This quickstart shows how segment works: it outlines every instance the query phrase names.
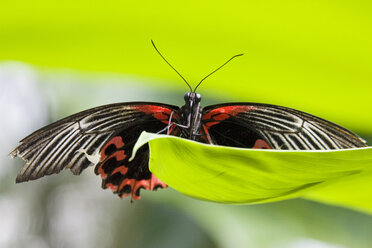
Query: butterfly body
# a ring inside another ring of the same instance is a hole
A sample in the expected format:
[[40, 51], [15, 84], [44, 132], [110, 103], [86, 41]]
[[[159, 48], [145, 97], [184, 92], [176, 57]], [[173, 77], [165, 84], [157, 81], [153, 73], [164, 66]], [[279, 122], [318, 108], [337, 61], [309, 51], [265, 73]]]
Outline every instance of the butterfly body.
[[200, 134], [202, 114], [201, 102], [201, 98], [200, 94], [193, 92], [189, 92], [184, 95], [185, 105], [181, 107], [180, 111], [180, 115], [182, 118], [183, 125], [179, 126], [179, 127], [187, 129], [188, 134], [186, 138], [193, 140], [200, 140]]

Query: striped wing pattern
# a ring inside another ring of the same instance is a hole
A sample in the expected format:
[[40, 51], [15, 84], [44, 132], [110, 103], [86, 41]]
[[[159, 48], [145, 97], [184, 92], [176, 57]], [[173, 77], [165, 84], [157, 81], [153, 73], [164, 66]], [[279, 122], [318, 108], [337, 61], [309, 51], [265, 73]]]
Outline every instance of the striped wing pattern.
[[[190, 129], [180, 125], [182, 111], [176, 106], [157, 103], [134, 102], [111, 104], [90, 109], [65, 118], [36, 131], [21, 141], [18, 147], [11, 152], [12, 157], [19, 156], [27, 162], [17, 176], [16, 182], [32, 180], [48, 175], [58, 173], [63, 169], [69, 169], [77, 175], [90, 165], [96, 165], [95, 173], [101, 175], [103, 188], [108, 188], [121, 197], [131, 196], [133, 200], [140, 199], [140, 189], [153, 190], [168, 187], [148, 170], [149, 150], [148, 145], [141, 147], [133, 161], [129, 161], [133, 147], [142, 131], [148, 131], [153, 132], [166, 131], [170, 134], [183, 137], [189, 137]], [[288, 108], [273, 105], [252, 103], [233, 103], [208, 106], [203, 109], [202, 122], [198, 141], [214, 144], [237, 147], [267, 149], [308, 150], [322, 150], [361, 147], [367, 146], [365, 141], [355, 134], [333, 123], [303, 112]]]
[[[248, 103], [233, 103], [229, 104], [212, 105], [204, 108], [203, 113], [208, 117], [203, 119], [203, 125], [209, 129], [209, 134], [213, 139], [213, 135], [226, 135], [218, 131], [217, 124], [230, 123], [232, 129], [238, 127], [242, 130], [251, 130], [257, 136], [267, 142], [272, 149], [301, 150], [319, 150], [338, 149], [358, 147], [363, 147], [367, 146], [366, 142], [357, 135], [348, 130], [328, 121], [312, 115], [296, 110], [284, 107], [266, 104]], [[244, 137], [244, 132], [241, 132], [238, 138]], [[228, 131], [228, 126], [223, 129]]]
[[177, 111], [179, 107], [164, 104], [154, 103], [135, 102], [131, 103], [121, 103], [105, 105], [87, 110], [67, 117], [38, 130], [22, 140], [19, 145], [10, 154], [14, 157], [18, 156], [25, 160], [26, 164], [19, 173], [16, 178], [16, 182], [20, 182], [37, 179], [43, 176], [58, 173], [63, 169], [69, 169], [76, 175], [80, 174], [83, 170], [89, 166], [99, 162], [101, 149], [115, 134], [128, 128], [138, 125], [151, 124], [154, 119], [154, 117], [141, 111], [142, 106], [153, 106], [159, 109], [166, 109], [170, 111]]

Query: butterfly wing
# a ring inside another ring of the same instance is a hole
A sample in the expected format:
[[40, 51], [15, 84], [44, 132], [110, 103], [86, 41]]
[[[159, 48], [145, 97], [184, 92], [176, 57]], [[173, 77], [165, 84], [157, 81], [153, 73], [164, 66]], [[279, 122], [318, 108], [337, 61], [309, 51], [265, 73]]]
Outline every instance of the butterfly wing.
[[[167, 127], [171, 113], [177, 112], [179, 108], [175, 106], [156, 103], [148, 103], [121, 103], [102, 106], [83, 111], [60, 120], [36, 131], [21, 141], [18, 147], [11, 152], [12, 157], [18, 156], [25, 160], [26, 164], [17, 175], [16, 182], [32, 180], [48, 175], [58, 173], [63, 169], [69, 169], [77, 175], [90, 165], [96, 164], [96, 173], [101, 175], [104, 188], [108, 187], [121, 196], [132, 193], [132, 199], [139, 198], [139, 188], [153, 189], [167, 186], [152, 175], [148, 168], [149, 150], [147, 144], [139, 150], [134, 160], [129, 162], [133, 147], [142, 131], [158, 132]], [[177, 118], [174, 113], [172, 118]]]
[[358, 147], [363, 147], [367, 146], [365, 141], [355, 134], [350, 131], [335, 124], [320, 118], [294, 109], [273, 105], [253, 103], [231, 103], [208, 106], [203, 109], [202, 126], [201, 132], [204, 133], [204, 140], [209, 143], [228, 146], [250, 148], [275, 149], [302, 150], [317, 150], [338, 149]]

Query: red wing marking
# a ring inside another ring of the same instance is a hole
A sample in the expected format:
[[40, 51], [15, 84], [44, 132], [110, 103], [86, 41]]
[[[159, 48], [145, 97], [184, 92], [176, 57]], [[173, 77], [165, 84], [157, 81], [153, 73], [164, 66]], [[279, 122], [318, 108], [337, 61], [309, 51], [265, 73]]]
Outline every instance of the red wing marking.
[[152, 174], [151, 178], [150, 187], [151, 190], [155, 190], [158, 187], [165, 188], [169, 187], [166, 184], [159, 180], [156, 176]]
[[215, 122], [209, 122], [205, 123], [205, 126], [208, 128], [221, 122], [217, 121], [213, 121]]
[[105, 186], [114, 192], [116, 192], [118, 188], [118, 186], [116, 185], [111, 184], [113, 183], [107, 183]]
[[[105, 144], [100, 152], [100, 161], [97, 165], [95, 170], [96, 174], [99, 174], [103, 180], [102, 187], [104, 188], [108, 188], [121, 197], [131, 196], [132, 201], [140, 199], [140, 189], [151, 190], [155, 190], [159, 187], [164, 188], [168, 186], [155, 177], [148, 169], [146, 161], [140, 159], [129, 162], [127, 154], [132, 148], [132, 144], [126, 144], [123, 140], [127, 142], [125, 134], [123, 135], [119, 134], [111, 139]], [[170, 116], [163, 112], [156, 112], [150, 114], [158, 118], [164, 118], [164, 122], [168, 123]], [[155, 109], [163, 111], [164, 109], [170, 113], [172, 111], [168, 109], [149, 105], [151, 106], [145, 106], [142, 110], [146, 110], [146, 108]], [[176, 132], [175, 125], [170, 125], [170, 133]]]
[[130, 193], [125, 193], [120, 196], [122, 198], [131, 195], [133, 201], [134, 200], [138, 200], [142, 198], [139, 194], [139, 190], [142, 188], [146, 190], [156, 190], [157, 187], [166, 188], [167, 188], [167, 185], [161, 181], [152, 174], [150, 179], [144, 179], [140, 180], [132, 179], [127, 179], [129, 178], [124, 179], [118, 188], [111, 184], [107, 184], [106, 186], [114, 191], [114, 192], [119, 191], [119, 192], [123, 190], [125, 186], [129, 186], [130, 188]]
[[109, 145], [113, 144], [118, 149], [123, 147], [124, 145], [124, 141], [123, 143], [122, 137], [118, 136], [117, 136], [113, 138], [108, 142], [107, 143], [102, 149], [101, 152], [101, 156], [100, 161], [102, 161], [108, 156], [105, 153], [105, 152]]
[[222, 114], [218, 114], [213, 117], [214, 120], [217, 120], [222, 121], [230, 117], [230, 115], [225, 113], [220, 113]]
[[130, 195], [130, 193], [127, 193], [120, 195], [121, 200], [122, 199]]
[[117, 161], [118, 161], [122, 160], [126, 158], [125, 152], [123, 150], [119, 150], [121, 151], [118, 151], [114, 153], [107, 158], [108, 159], [115, 157]]
[[[98, 169], [97, 170], [97, 171], [100, 175], [102, 179], [106, 179], [108, 175], [103, 169], [102, 167], [106, 160], [107, 161], [108, 159], [115, 158], [117, 162], [118, 161], [124, 160], [126, 157], [125, 151], [123, 150], [117, 150], [118, 149], [122, 148], [125, 145], [122, 139], [122, 137], [118, 136], [117, 136], [108, 141], [107, 144], [102, 148], [101, 152], [101, 156]], [[108, 154], [106, 153], [107, 149], [110, 145], [114, 145], [116, 147], [115, 152], [108, 157]]]
[[132, 190], [133, 188], [133, 187], [136, 181], [136, 179], [131, 179], [125, 178], [121, 183], [119, 187], [119, 191], [122, 191], [124, 187], [128, 185], [129, 186], [130, 186]]
[[[232, 105], [234, 106], [229, 106], [219, 107], [212, 109], [204, 114], [202, 118], [203, 122], [204, 139], [207, 143], [212, 143], [211, 135], [209, 133], [209, 128], [212, 126], [216, 125], [229, 118], [237, 115], [240, 113], [249, 112], [247, 111], [257, 110], [257, 107], [253, 106], [245, 105]], [[271, 149], [270, 145], [264, 140], [262, 139], [258, 139], [256, 138], [255, 142], [252, 148], [257, 149]]]
[[142, 198], [138, 195], [140, 194], [137, 195], [137, 191], [141, 188], [148, 190], [150, 189], [150, 183], [149, 181], [151, 180], [138, 180], [140, 181], [136, 181], [136, 184], [135, 182], [134, 187], [132, 191], [132, 200], [138, 200]]
[[167, 115], [162, 112], [155, 112], [154, 114], [153, 112], [153, 117], [160, 120], [169, 120], [169, 115]]
[[125, 175], [127, 173], [128, 169], [128, 168], [123, 165], [124, 166], [120, 166], [114, 169], [112, 173], [113, 174], [118, 173], [118, 172], [122, 174], [123, 175]]
[[205, 124], [208, 128], [219, 123], [219, 122], [227, 119], [232, 116], [236, 116], [238, 114], [242, 112], [245, 112], [257, 109], [256, 107], [252, 106], [243, 106], [238, 105], [234, 106], [229, 106], [221, 107], [214, 109], [211, 110], [203, 115], [202, 120], [205, 121]]
[[174, 124], [170, 125], [168, 133], [169, 134], [176, 136], [177, 136], [178, 132], [179, 132], [179, 128]]
[[[109, 159], [114, 158], [117, 160], [115, 161], [120, 161], [126, 158], [125, 152], [122, 150], [120, 150], [115, 152], [107, 158], [107, 156], [103, 157], [103, 160], [100, 161], [101, 164], [100, 165], [98, 168], [98, 172], [100, 175], [102, 179], [106, 179], [108, 175], [104, 171], [102, 167], [103, 163]], [[101, 158], [104, 151], [104, 149], [101, 154]], [[117, 167], [116, 169], [118, 169]], [[112, 174], [114, 174], [113, 172]]]
[[203, 140], [207, 143], [211, 144], [213, 143], [209, 133], [208, 126], [204, 125], [202, 125], [203, 130], [204, 134], [204, 135], [201, 136]]
[[155, 113], [166, 113], [170, 115], [172, 111], [168, 108], [155, 105], [137, 105], [132, 107], [134, 109], [146, 113], [144, 114], [153, 115]]
[[102, 168], [102, 164], [101, 164], [98, 169], [98, 173], [99, 173], [102, 179], [106, 179], [108, 175], [107, 176], [107, 172], [106, 174]]
[[256, 149], [271, 149], [271, 148], [266, 141], [265, 141], [261, 139], [257, 139], [253, 147], [251, 148]]
[[[153, 105], [138, 105], [131, 107], [134, 109], [142, 112], [148, 115], [152, 115], [155, 118], [161, 121], [166, 124], [169, 124], [169, 120], [171, 113], [172, 115], [172, 110], [166, 107], [159, 106]], [[173, 113], [173, 117], [178, 118], [178, 117], [177, 113]]]

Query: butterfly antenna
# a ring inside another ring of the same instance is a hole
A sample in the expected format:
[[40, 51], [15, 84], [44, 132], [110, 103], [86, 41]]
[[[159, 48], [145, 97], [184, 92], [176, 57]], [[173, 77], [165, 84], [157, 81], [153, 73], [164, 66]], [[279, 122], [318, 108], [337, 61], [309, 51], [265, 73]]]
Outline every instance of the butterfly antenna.
[[192, 92], [192, 89], [190, 85], [189, 84], [181, 74], [167, 61], [157, 48], [154, 43], [152, 39], [151, 42], [153, 46], [157, 52], [166, 63], [180, 76], [190, 89], [190, 92]]
[[194, 89], [193, 92], [196, 92], [196, 90], [203, 81], [210, 76], [223, 67], [229, 62], [233, 59], [240, 56], [245, 55], [243, 54], [240, 54], [236, 55], [232, 57], [222, 65], [206, 76], [202, 79]]

